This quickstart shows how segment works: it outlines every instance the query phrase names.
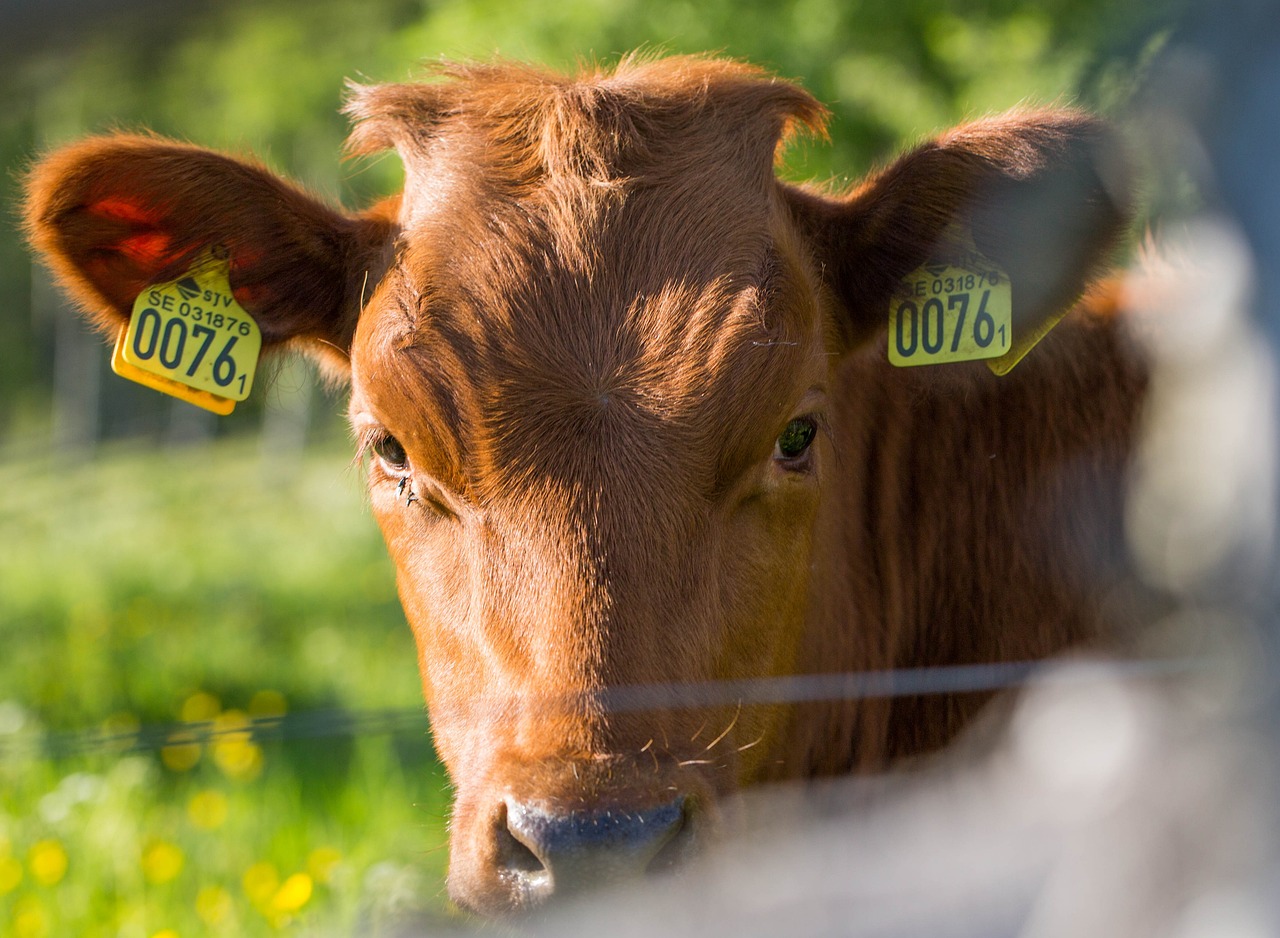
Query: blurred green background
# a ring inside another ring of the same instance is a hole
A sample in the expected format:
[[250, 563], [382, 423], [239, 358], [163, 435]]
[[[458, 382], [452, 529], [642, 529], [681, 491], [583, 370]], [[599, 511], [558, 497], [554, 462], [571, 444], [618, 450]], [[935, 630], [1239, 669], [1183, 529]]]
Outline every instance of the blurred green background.
[[[11, 210], [0, 236], [0, 759], [0, 935], [139, 936], [375, 933], [406, 917], [451, 915], [442, 893], [448, 793], [421, 711], [414, 653], [344, 432], [341, 393], [324, 391], [305, 362], [281, 362], [233, 417], [220, 420], [109, 375], [103, 341], [86, 333], [27, 253], [15, 226], [23, 168], [43, 150], [87, 133], [140, 128], [257, 156], [326, 197], [353, 207], [398, 186], [400, 169], [392, 157], [343, 165], [338, 156], [346, 127], [338, 112], [344, 79], [409, 80], [426, 60], [503, 56], [570, 68], [579, 61], [612, 61], [628, 50], [726, 53], [801, 82], [832, 108], [831, 143], [805, 143], [789, 154], [784, 172], [793, 179], [852, 180], [905, 144], [967, 117], [1028, 102], [1075, 102], [1119, 114], [1181, 10], [1174, 0], [1066, 0], [945, 3], [922, 0], [542, 0], [518, 5], [492, 0], [333, 0], [169, 3], [50, 0], [0, 5], [0, 161], [0, 198]], [[282, 740], [249, 733], [252, 722], [275, 726], [311, 726]], [[384, 711], [398, 716], [351, 733], [351, 719]]]

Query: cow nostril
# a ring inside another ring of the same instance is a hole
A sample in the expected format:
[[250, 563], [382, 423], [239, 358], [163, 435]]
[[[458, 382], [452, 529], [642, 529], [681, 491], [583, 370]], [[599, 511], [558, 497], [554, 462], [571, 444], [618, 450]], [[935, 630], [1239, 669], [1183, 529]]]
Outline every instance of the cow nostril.
[[503, 823], [498, 833], [503, 871], [514, 886], [524, 892], [523, 901], [541, 901], [553, 894], [567, 894], [652, 872], [658, 873], [675, 867], [688, 850], [691, 838], [684, 798], [678, 798], [668, 804], [638, 809], [615, 808], [597, 811], [561, 813], [508, 800], [504, 806]]
[[523, 881], [532, 881], [540, 877], [547, 878], [546, 866], [529, 846], [511, 829], [507, 806], [504, 802], [500, 809], [496, 827], [498, 862], [501, 870], [505, 873], [515, 874], [517, 878]]
[[499, 849], [501, 861], [505, 869], [519, 873], [539, 873], [547, 869], [528, 846], [521, 842], [508, 830], [504, 827], [499, 829]]

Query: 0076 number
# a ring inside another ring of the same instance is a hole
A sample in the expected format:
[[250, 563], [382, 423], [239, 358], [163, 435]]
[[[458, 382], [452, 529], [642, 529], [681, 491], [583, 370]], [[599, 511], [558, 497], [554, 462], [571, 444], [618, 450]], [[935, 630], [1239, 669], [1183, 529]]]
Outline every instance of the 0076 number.
[[898, 357], [909, 359], [921, 353], [928, 356], [937, 356], [946, 348], [951, 354], [959, 353], [966, 338], [966, 325], [969, 330], [973, 345], [980, 349], [987, 349], [998, 336], [1001, 348], [1006, 344], [1005, 325], [998, 325], [987, 309], [991, 290], [983, 290], [975, 315], [969, 320], [970, 293], [947, 294], [945, 307], [942, 297], [931, 297], [919, 305], [912, 300], [903, 300], [897, 310], [894, 340]]
[[[160, 365], [172, 372], [180, 371], [187, 377], [195, 377], [199, 368], [205, 362], [219, 330], [203, 325], [193, 325], [188, 332], [187, 324], [182, 319], [172, 318], [163, 321], [157, 309], [147, 307], [140, 312], [132, 343], [132, 353], [140, 361], [148, 361], [157, 356]], [[211, 377], [219, 387], [228, 388], [239, 376], [240, 392], [244, 390], [245, 374], [237, 374], [237, 367], [232, 352], [239, 338], [233, 335], [228, 338], [211, 362]]]

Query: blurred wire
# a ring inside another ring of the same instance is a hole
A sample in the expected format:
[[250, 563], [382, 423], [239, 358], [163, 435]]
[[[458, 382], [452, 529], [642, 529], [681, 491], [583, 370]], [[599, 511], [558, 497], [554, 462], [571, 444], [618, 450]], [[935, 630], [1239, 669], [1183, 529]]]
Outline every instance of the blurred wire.
[[36, 755], [57, 758], [104, 753], [119, 754], [158, 750], [173, 746], [200, 745], [250, 735], [255, 741], [307, 739], [334, 737], [366, 737], [411, 732], [426, 735], [428, 728], [427, 718], [421, 708], [400, 710], [355, 711], [329, 710], [250, 718], [242, 722], [229, 723], [217, 720], [149, 725], [135, 729], [104, 728], [45, 732], [21, 732], [0, 738], [0, 760], [27, 758]]
[[[1046, 669], [1044, 661], [1004, 663], [795, 676], [699, 683], [635, 685], [608, 689], [597, 697], [609, 712], [753, 704], [792, 703], [1000, 691], [1022, 686]], [[364, 711], [324, 710], [249, 718], [232, 722], [213, 720], [159, 724], [127, 729], [109, 728], [38, 732], [17, 732], [0, 736], [0, 760], [41, 754], [58, 758], [79, 755], [149, 751], [179, 745], [198, 745], [249, 734], [256, 740], [284, 740], [350, 736], [368, 736], [427, 731], [427, 717], [421, 708]], [[1161, 678], [1207, 670], [1213, 663], [1207, 659], [1113, 661], [1109, 676], [1117, 672], [1133, 680]], [[1096, 679], [1089, 671], [1073, 678]]]
[[766, 789], [746, 795], [736, 827], [746, 832], [679, 875], [586, 898], [535, 926], [536, 936], [637, 938], [650, 935], [709, 938], [796, 936], [973, 938], [1087, 936], [1091, 938], [1261, 938], [1278, 933], [1255, 871], [1273, 847], [1269, 759], [1247, 732], [1222, 725], [1220, 713], [1187, 704], [1184, 694], [1127, 680], [1104, 663], [1053, 668], [1026, 689], [1006, 726], [921, 772], [881, 779], [871, 790], [864, 780], [833, 780], [815, 794], [813, 786]]

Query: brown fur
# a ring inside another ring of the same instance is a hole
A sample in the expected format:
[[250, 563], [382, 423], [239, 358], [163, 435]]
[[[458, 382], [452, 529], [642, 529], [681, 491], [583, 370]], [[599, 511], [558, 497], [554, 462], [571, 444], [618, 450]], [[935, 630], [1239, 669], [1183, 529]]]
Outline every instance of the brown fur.
[[[876, 768], [945, 743], [982, 702], [976, 695], [818, 704], [611, 709], [603, 692], [622, 686], [1047, 657], [1103, 631], [1102, 597], [1119, 572], [1094, 560], [1113, 540], [1122, 476], [1145, 376], [1110, 318], [1077, 311], [1005, 380], [976, 364], [896, 371], [884, 361], [886, 307], [904, 273], [951, 248], [952, 231], [964, 230], [1013, 277], [1019, 329], [1075, 302], [1125, 226], [1124, 182], [1109, 180], [1110, 135], [1076, 111], [1024, 112], [967, 125], [913, 151], [851, 192], [834, 197], [776, 181], [774, 155], [793, 126], [820, 130], [825, 112], [803, 91], [734, 62], [679, 58], [625, 63], [571, 79], [520, 66], [454, 66], [437, 83], [352, 88], [353, 153], [396, 147], [408, 169], [404, 198], [349, 217], [329, 210], [256, 165], [151, 138], [105, 137], [50, 155], [29, 178], [28, 231], [61, 280], [105, 330], [116, 329], [142, 286], [172, 273], [211, 240], [232, 246], [234, 284], [272, 342], [299, 341], [351, 375], [353, 423], [375, 452], [397, 438], [412, 464], [403, 474], [375, 455], [369, 485], [416, 641], [438, 748], [457, 786], [450, 881], [455, 897], [476, 909], [499, 912], [527, 901], [502, 874], [505, 797], [565, 810], [641, 808], [683, 794], [696, 836], [714, 820], [716, 796], [763, 779]], [[823, 428], [803, 464], [775, 460], [773, 443], [791, 419], [813, 413]]]

